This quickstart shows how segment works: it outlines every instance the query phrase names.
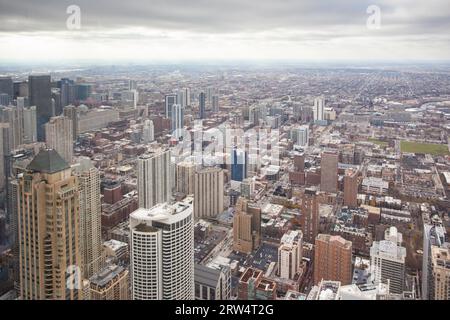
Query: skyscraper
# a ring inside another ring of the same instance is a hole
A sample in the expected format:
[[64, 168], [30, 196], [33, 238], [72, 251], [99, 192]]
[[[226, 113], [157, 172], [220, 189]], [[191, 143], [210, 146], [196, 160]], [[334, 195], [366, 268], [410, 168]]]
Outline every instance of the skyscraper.
[[58, 89], [59, 87], [60, 89], [60, 93], [61, 107], [63, 108], [74, 103], [76, 99], [76, 86], [73, 80], [71, 80], [67, 78], [64, 78], [57, 82]]
[[14, 85], [11, 77], [0, 77], [0, 94], [7, 94], [9, 98], [9, 99], [11, 102], [14, 98]]
[[402, 240], [402, 234], [398, 232], [396, 227], [391, 227], [385, 230], [385, 240], [379, 241], [374, 241], [370, 250], [371, 264], [371, 274], [376, 285], [377, 284], [382, 283], [389, 284], [390, 293], [402, 294], [405, 286], [405, 270], [406, 248], [401, 246]]
[[195, 172], [194, 185], [194, 216], [197, 218], [213, 218], [224, 211], [224, 178], [223, 169], [210, 167], [199, 170]]
[[138, 189], [139, 207], [148, 209], [160, 203], [164, 203], [170, 201], [172, 192], [171, 189], [171, 175], [170, 170], [171, 154], [169, 150], [160, 150], [140, 156], [137, 163], [138, 179]]
[[199, 97], [199, 119], [204, 119], [206, 115], [205, 113], [206, 111], [206, 96], [204, 92], [200, 92]]
[[169, 94], [165, 96], [165, 117], [171, 119], [172, 111], [172, 107], [173, 105], [178, 103], [176, 94]]
[[44, 125], [49, 121], [50, 117], [54, 116], [52, 108], [51, 91], [51, 81], [49, 75], [30, 75], [29, 78], [29, 106], [36, 106], [37, 114], [37, 123], [38, 141], [45, 141], [45, 132]]
[[233, 249], [240, 252], [248, 254], [250, 253], [260, 245], [261, 239], [261, 209], [255, 206], [250, 205], [247, 199], [240, 197], [238, 198], [235, 208], [235, 212], [233, 220]]
[[144, 123], [143, 130], [142, 139], [144, 143], [149, 143], [155, 140], [154, 137], [154, 128], [153, 121], [151, 120], [146, 120]]
[[304, 147], [304, 146], [308, 146], [309, 142], [309, 127], [307, 126], [300, 126], [300, 127], [292, 129], [291, 133], [292, 139], [293, 141], [296, 145]]
[[184, 105], [185, 106], [191, 106], [191, 93], [190, 88], [185, 88], [183, 89], [184, 93], [183, 95], [185, 100]]
[[35, 106], [31, 106], [31, 107], [23, 109], [23, 142], [26, 143], [32, 143], [36, 141], [37, 141], [37, 123], [36, 108]]
[[60, 154], [61, 157], [68, 163], [72, 163], [73, 151], [73, 135], [72, 122], [69, 118], [62, 116], [58, 116], [50, 118], [49, 122], [45, 124], [45, 140], [48, 147], [53, 149]]
[[139, 208], [130, 215], [130, 223], [131, 237], [130, 241], [131, 253], [132, 299], [137, 300], [169, 299], [176, 300], [194, 299], [194, 232], [192, 198], [186, 198], [183, 202], [179, 202], [172, 205], [165, 203], [159, 204], [150, 209]]
[[248, 155], [246, 151], [235, 148], [232, 149], [231, 162], [231, 180], [237, 181], [241, 181], [247, 177], [247, 175]]
[[176, 164], [176, 191], [185, 195], [194, 194], [194, 184], [195, 170], [196, 166], [194, 162], [184, 161]]
[[83, 265], [83, 270], [84, 278], [88, 279], [100, 270], [102, 265], [102, 248], [101, 225], [101, 209], [100, 174], [98, 169], [94, 167], [89, 157], [81, 157], [78, 159], [79, 163], [74, 170], [78, 178], [79, 184], [79, 204], [80, 226], [80, 249]]
[[40, 299], [62, 299], [68, 300], [83, 298], [80, 290], [81, 282], [81, 258], [79, 244], [79, 205], [77, 179], [71, 172], [69, 165], [59, 155], [56, 151], [49, 149], [44, 149], [37, 154], [27, 167], [27, 172], [18, 180], [18, 231], [20, 271], [20, 295], [23, 300]]
[[78, 130], [78, 110], [76, 106], [72, 105], [68, 105], [63, 108], [63, 115], [68, 118], [72, 121], [72, 125], [73, 137], [74, 141], [76, 141], [78, 136], [79, 131]]
[[321, 97], [314, 99], [314, 108], [313, 106], [314, 121], [319, 121], [324, 120], [324, 112], [325, 102], [323, 98]]
[[215, 95], [212, 98], [212, 109], [214, 113], [220, 112], [219, 111], [219, 96]]
[[337, 193], [338, 181], [338, 154], [330, 152], [323, 152], [321, 158], [321, 180], [320, 187], [321, 191], [333, 193]]
[[358, 172], [353, 170], [346, 170], [346, 172], [344, 178], [344, 205], [347, 206], [352, 207], [356, 207], [357, 205], [358, 183]]
[[300, 270], [302, 259], [302, 249], [303, 245], [302, 236], [302, 232], [298, 230], [297, 231], [291, 230], [282, 236], [278, 250], [278, 276], [285, 279], [294, 279], [294, 277]]
[[304, 193], [301, 198], [300, 209], [300, 222], [304, 240], [310, 242], [310, 243], [314, 242], [316, 237], [318, 233], [319, 223], [319, 206], [317, 196], [317, 191], [313, 189], [305, 189]]
[[178, 138], [182, 135], [178, 131], [184, 128], [184, 107], [183, 107], [179, 104], [173, 104], [171, 108], [171, 125], [172, 135], [176, 138]]
[[351, 284], [352, 280], [352, 242], [344, 239], [339, 236], [333, 236], [326, 234], [319, 234], [316, 238], [315, 242], [314, 265], [314, 284], [318, 284], [323, 280], [339, 281], [344, 285]]
[[450, 248], [439, 247], [433, 246], [431, 249], [431, 261], [432, 277], [433, 281], [432, 290], [433, 290], [432, 295], [434, 300], [450, 300]]

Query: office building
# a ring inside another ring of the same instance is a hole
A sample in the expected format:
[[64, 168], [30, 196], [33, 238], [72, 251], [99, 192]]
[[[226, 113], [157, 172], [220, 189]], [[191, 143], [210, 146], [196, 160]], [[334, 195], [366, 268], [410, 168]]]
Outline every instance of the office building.
[[57, 82], [57, 86], [60, 90], [60, 104], [63, 109], [67, 106], [70, 105], [74, 104], [76, 99], [76, 86], [74, 81], [70, 79], [66, 78], [62, 78], [61, 80]]
[[194, 232], [192, 198], [187, 198], [182, 202], [178, 202], [172, 205], [165, 203], [159, 204], [149, 209], [141, 208], [133, 212], [130, 216], [130, 223], [131, 237], [130, 241], [131, 257], [132, 300], [167, 300], [194, 300]]
[[194, 218], [213, 218], [224, 211], [224, 174], [222, 168], [208, 167], [199, 170], [195, 172], [194, 183]]
[[232, 149], [231, 162], [231, 180], [238, 181], [243, 181], [243, 179], [247, 178], [248, 157], [248, 153], [246, 151], [235, 148]]
[[78, 127], [78, 114], [77, 107], [76, 107], [72, 105], [68, 105], [63, 107], [63, 115], [71, 120], [72, 124], [72, 128], [73, 134], [72, 134], [74, 142], [75, 140], [76, 142], [78, 135], [79, 132]]
[[321, 156], [321, 176], [320, 187], [321, 191], [329, 192], [332, 193], [336, 193], [338, 188], [338, 154], [330, 152], [324, 152]]
[[14, 98], [14, 85], [11, 77], [0, 77], [0, 94], [6, 94], [9, 99], [9, 101], [12, 101]]
[[49, 121], [52, 116], [54, 116], [52, 108], [51, 87], [51, 81], [49, 75], [33, 75], [29, 77], [28, 86], [29, 84], [29, 106], [36, 106], [37, 118], [37, 125], [38, 141], [45, 141], [45, 132], [44, 125]]
[[205, 119], [206, 115], [206, 96], [204, 92], [201, 92], [199, 95], [199, 119]]
[[23, 142], [26, 143], [32, 143], [37, 141], [37, 120], [36, 109], [35, 105], [30, 107], [26, 108], [23, 109]]
[[154, 152], [143, 155], [139, 157], [137, 162], [138, 184], [138, 189], [139, 207], [148, 209], [160, 203], [164, 203], [170, 201], [172, 192], [171, 187], [171, 155], [170, 150], [159, 150]]
[[101, 223], [101, 209], [100, 174], [99, 170], [93, 166], [92, 161], [87, 157], [80, 157], [78, 160], [79, 162], [75, 167], [74, 171], [78, 178], [79, 188], [79, 203], [80, 229], [80, 250], [83, 263], [83, 274], [85, 279], [88, 279], [100, 270], [103, 261], [102, 250]]
[[314, 263], [314, 283], [318, 284], [323, 280], [339, 281], [343, 284], [352, 284], [352, 243], [339, 236], [333, 236], [326, 234], [319, 234], [316, 238], [315, 242]]
[[[78, 184], [76, 176], [72, 175], [70, 167], [54, 149], [42, 149], [27, 166], [27, 171], [19, 178], [17, 195], [18, 201], [18, 229], [20, 276], [20, 297], [25, 300], [40, 300], [44, 299], [55, 300], [63, 300], [82, 299], [81, 286], [81, 262], [79, 230], [79, 201]], [[33, 202], [37, 205], [29, 205]]]
[[301, 269], [303, 243], [302, 238], [303, 236], [301, 231], [290, 230], [282, 236], [278, 250], [278, 276], [285, 279], [294, 279], [295, 275], [298, 274]]
[[73, 153], [73, 137], [72, 122], [69, 118], [62, 116], [58, 116], [50, 118], [49, 122], [45, 124], [45, 140], [48, 147], [53, 149], [60, 154], [60, 155], [69, 165], [72, 161]]
[[370, 250], [371, 264], [371, 273], [375, 284], [384, 283], [389, 285], [389, 290], [391, 293], [402, 294], [405, 286], [405, 269], [406, 249], [401, 246], [402, 240], [402, 234], [398, 232], [396, 227], [391, 227], [385, 230], [385, 240], [379, 241], [374, 241]]
[[291, 137], [294, 144], [303, 147], [307, 147], [309, 144], [309, 127], [307, 126], [300, 126], [300, 127], [292, 129], [291, 132]]
[[178, 103], [176, 94], [169, 94], [165, 96], [165, 117], [171, 119], [172, 117], [172, 107], [173, 105]]
[[233, 249], [240, 252], [248, 254], [260, 246], [261, 239], [261, 209], [255, 206], [250, 204], [248, 200], [240, 196], [235, 207], [235, 212], [233, 220]]

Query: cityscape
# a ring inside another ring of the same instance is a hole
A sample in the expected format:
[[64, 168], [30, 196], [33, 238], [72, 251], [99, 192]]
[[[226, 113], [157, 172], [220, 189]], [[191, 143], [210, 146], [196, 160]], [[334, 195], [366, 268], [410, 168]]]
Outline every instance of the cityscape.
[[[280, 54], [280, 58], [247, 59], [240, 54], [248, 49], [237, 48], [230, 61], [213, 55], [204, 61], [187, 56], [186, 61], [132, 60], [126, 63], [112, 54], [103, 61], [96, 55], [98, 48], [84, 61], [75, 61], [76, 55], [62, 63], [51, 58], [9, 55], [10, 48], [0, 55], [0, 300], [225, 300], [230, 301], [323, 300], [450, 300], [450, 76], [449, 47], [436, 44], [438, 52], [411, 47], [411, 60], [396, 54], [392, 57], [359, 59], [357, 51], [346, 60], [301, 60]], [[0, 39], [11, 42], [12, 36], [1, 27]], [[366, 9], [361, 12], [362, 27], [366, 29]], [[17, 17], [11, 5], [5, 14]], [[71, 11], [63, 11], [64, 24]], [[444, 22], [450, 24], [450, 8]], [[337, 57], [347, 52], [336, 49]]]

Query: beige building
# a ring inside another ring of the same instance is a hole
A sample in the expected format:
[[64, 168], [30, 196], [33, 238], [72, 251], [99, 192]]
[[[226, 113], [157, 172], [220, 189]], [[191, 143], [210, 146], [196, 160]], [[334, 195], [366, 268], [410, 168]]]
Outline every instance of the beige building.
[[434, 300], [450, 300], [450, 249], [433, 246], [431, 250], [432, 275], [433, 279], [432, 283], [434, 292]]
[[214, 167], [209, 167], [200, 170], [195, 173], [194, 184], [194, 217], [199, 218], [212, 218], [223, 212], [224, 208], [224, 175], [222, 169]]
[[79, 200], [77, 176], [72, 175], [69, 165], [53, 149], [43, 149], [34, 158], [27, 167], [27, 171], [19, 178], [17, 192], [19, 260], [20, 298], [26, 300], [39, 300], [43, 299], [60, 300], [82, 299], [81, 268], [81, 258], [79, 244]]
[[188, 161], [184, 161], [176, 164], [176, 191], [185, 195], [194, 194], [194, 178], [196, 165], [192, 162]]
[[352, 242], [346, 240], [339, 236], [333, 236], [326, 234], [319, 234], [316, 239], [315, 243], [314, 266], [314, 284], [318, 284], [323, 280], [339, 281], [344, 285], [351, 284], [352, 280]]
[[54, 149], [69, 165], [72, 161], [73, 151], [73, 134], [72, 121], [68, 117], [60, 116], [55, 117], [51, 117], [49, 122], [45, 124], [45, 139], [47, 147]]
[[81, 157], [78, 164], [75, 168], [74, 172], [78, 176], [79, 186], [79, 201], [80, 223], [80, 248], [83, 264], [83, 274], [84, 278], [88, 279], [100, 270], [102, 262], [102, 248], [101, 227], [100, 174], [97, 168], [94, 167], [90, 159], [86, 157]]
[[237, 201], [235, 209], [233, 224], [233, 249], [243, 253], [250, 253], [260, 245], [261, 239], [261, 209], [250, 205], [248, 201], [244, 198], [240, 197]]
[[321, 158], [321, 180], [320, 187], [322, 191], [333, 193], [337, 193], [338, 183], [338, 154], [330, 152], [323, 152]]
[[129, 275], [129, 271], [122, 266], [114, 265], [109, 265], [90, 278], [89, 288], [90, 296], [90, 300], [130, 300]]

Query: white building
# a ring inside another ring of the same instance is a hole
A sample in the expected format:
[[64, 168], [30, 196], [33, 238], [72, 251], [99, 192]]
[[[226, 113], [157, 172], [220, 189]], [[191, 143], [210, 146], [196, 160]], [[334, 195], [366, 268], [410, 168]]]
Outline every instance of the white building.
[[172, 178], [171, 169], [171, 157], [170, 150], [159, 150], [154, 152], [145, 154], [139, 157], [137, 162], [138, 180], [138, 188], [139, 208], [150, 208], [159, 203], [167, 202], [171, 200], [171, 182]]
[[314, 99], [313, 113], [314, 115], [314, 121], [319, 121], [324, 120], [324, 110], [325, 102], [323, 98], [321, 97]]
[[147, 120], [144, 122], [142, 138], [144, 143], [149, 143], [153, 141], [154, 141], [154, 125], [152, 120]]
[[295, 274], [299, 272], [300, 270], [302, 258], [302, 251], [303, 243], [302, 238], [303, 236], [301, 231], [295, 231], [291, 230], [284, 234], [281, 239], [281, 243], [278, 249], [278, 274], [281, 278], [290, 279], [294, 279]]
[[294, 143], [295, 144], [299, 146], [308, 146], [309, 142], [309, 127], [307, 126], [300, 126], [300, 127], [292, 129], [291, 132], [291, 137]]
[[404, 289], [405, 279], [405, 270], [406, 248], [401, 246], [402, 240], [402, 234], [398, 232], [396, 227], [390, 227], [385, 232], [385, 240], [372, 242], [373, 244], [370, 250], [371, 264], [371, 274], [375, 285], [382, 283], [389, 283], [389, 290], [391, 293], [402, 294]]
[[184, 107], [180, 104], [173, 104], [171, 110], [171, 126], [172, 134], [174, 137], [178, 139], [180, 137], [181, 133], [176, 131], [178, 131], [184, 128]]
[[137, 300], [169, 299], [178, 300], [194, 299], [194, 234], [192, 198], [186, 198], [183, 202], [179, 202], [172, 205], [165, 203], [157, 205], [149, 209], [140, 208], [130, 215], [131, 245], [131, 255], [132, 299]]

